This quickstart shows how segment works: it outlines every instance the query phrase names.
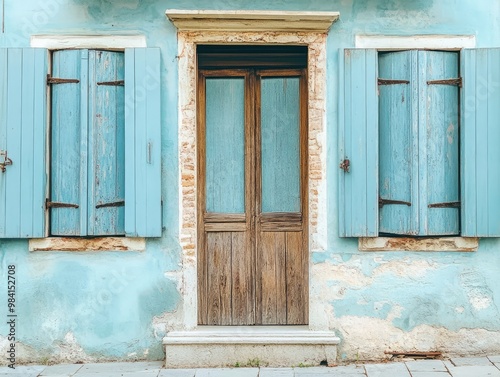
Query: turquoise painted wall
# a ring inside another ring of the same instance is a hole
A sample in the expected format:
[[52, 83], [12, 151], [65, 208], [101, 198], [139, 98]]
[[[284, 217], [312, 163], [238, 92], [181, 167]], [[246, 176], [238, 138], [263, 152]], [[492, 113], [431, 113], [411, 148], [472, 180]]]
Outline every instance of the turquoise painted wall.
[[[326, 283], [331, 291], [325, 292], [335, 323], [344, 324], [337, 331], [346, 344], [350, 342], [343, 318], [380, 319], [405, 333], [423, 324], [457, 333], [464, 329], [482, 329], [500, 334], [500, 313], [496, 303], [500, 302], [500, 240], [482, 240], [477, 253], [362, 253], [357, 250], [357, 240], [337, 238], [337, 181], [338, 81], [342, 48], [353, 47], [355, 34], [471, 34], [477, 37], [477, 47], [500, 46], [500, 2], [489, 0], [340, 0], [280, 0], [272, 2], [264, 0], [245, 1], [225, 0], [162, 1], [158, 0], [26, 0], [21, 2], [5, 1], [5, 32], [0, 34], [0, 47], [28, 47], [31, 34], [145, 34], [148, 46], [161, 47], [163, 92], [162, 103], [162, 185], [164, 230], [162, 239], [149, 241], [145, 252], [52, 253], [48, 252], [29, 253], [26, 241], [2, 240], [0, 244], [1, 287], [5, 287], [7, 265], [17, 265], [18, 297], [18, 338], [28, 354], [37, 355], [38, 359], [77, 360], [83, 354], [104, 359], [163, 358], [161, 342], [165, 330], [153, 326], [153, 318], [177, 310], [181, 300], [175, 273], [181, 269], [181, 251], [178, 239], [178, 182], [177, 46], [176, 29], [164, 16], [165, 9], [232, 9], [315, 10], [340, 11], [341, 17], [329, 33], [327, 44], [327, 86], [328, 90], [327, 123], [328, 158], [328, 251], [313, 254], [313, 264], [331, 270]], [[352, 350], [362, 345], [350, 344], [341, 353], [341, 357], [352, 358]], [[335, 275], [340, 269], [358, 278], [357, 282]], [[0, 321], [0, 343], [8, 332], [5, 321]], [[490, 342], [489, 347], [500, 347], [498, 343]], [[397, 307], [399, 315], [391, 315]]]

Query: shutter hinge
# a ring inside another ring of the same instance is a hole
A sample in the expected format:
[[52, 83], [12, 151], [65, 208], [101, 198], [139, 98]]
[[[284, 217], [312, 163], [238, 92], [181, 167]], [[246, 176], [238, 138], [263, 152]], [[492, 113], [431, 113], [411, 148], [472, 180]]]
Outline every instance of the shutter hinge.
[[6, 166], [12, 165], [12, 160], [8, 157], [7, 152], [7, 150], [3, 151], [4, 150], [0, 150], [0, 156], [4, 157], [3, 158], [3, 162], [0, 162], [0, 168], [1, 172], [5, 172], [6, 170]]
[[346, 158], [340, 163], [339, 167], [345, 172], [349, 172], [350, 166], [350, 160]]
[[400, 80], [388, 79], [384, 79], [378, 78], [377, 81], [378, 81], [378, 85], [391, 85], [404, 84], [408, 84], [411, 82], [407, 80]]
[[95, 207], [96, 208], [115, 207], [118, 207], [126, 205], [124, 200], [119, 200], [121, 201], [118, 201], [106, 203], [97, 204]]
[[461, 202], [457, 201], [455, 202], [446, 202], [429, 204], [428, 207], [429, 208], [460, 208], [461, 206]]
[[117, 81], [99, 82], [96, 84], [100, 86], [102, 85], [111, 86], [124, 86], [124, 80], [117, 80]]
[[427, 84], [430, 85], [448, 85], [457, 86], [461, 88], [462, 86], [462, 78], [460, 77], [461, 78], [456, 78], [437, 80], [431, 80], [427, 81]]
[[382, 208], [384, 205], [389, 204], [400, 205], [404, 205], [411, 206], [411, 203], [409, 202], [397, 200], [387, 199], [379, 197], [379, 208]]
[[57, 78], [51, 77], [48, 73], [47, 78], [47, 84], [56, 84], [75, 83], [79, 83], [80, 81], [81, 80], [75, 79]]
[[70, 203], [55, 202], [49, 201], [47, 198], [46, 203], [46, 208], [79, 208], [79, 205]]

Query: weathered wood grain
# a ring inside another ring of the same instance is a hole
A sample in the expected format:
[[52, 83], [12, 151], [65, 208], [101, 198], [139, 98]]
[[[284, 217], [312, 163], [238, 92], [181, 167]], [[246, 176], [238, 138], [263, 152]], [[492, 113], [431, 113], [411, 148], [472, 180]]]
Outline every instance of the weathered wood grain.
[[80, 206], [76, 208], [54, 208], [50, 209], [51, 234], [57, 236], [87, 235], [87, 204], [88, 200], [87, 159], [87, 141], [88, 119], [87, 102], [81, 98], [87, 98], [88, 82], [88, 50], [61, 50], [53, 52], [52, 77], [71, 79], [78, 79], [80, 83], [60, 84], [51, 86], [52, 103], [51, 112], [51, 185], [50, 201], [74, 204]]
[[246, 214], [235, 214], [213, 213], [206, 213], [203, 216], [203, 220], [206, 222], [227, 223], [232, 222], [244, 222], [246, 219]]
[[265, 223], [261, 223], [260, 227], [261, 231], [266, 232], [274, 232], [281, 231], [285, 232], [292, 231], [302, 231], [303, 227], [303, 226], [302, 222], [263, 222]]
[[232, 222], [228, 223], [205, 223], [204, 231], [209, 232], [224, 232], [222, 231], [231, 232], [243, 232], [249, 230], [249, 225], [245, 222], [241, 223], [237, 223]]
[[304, 278], [306, 275], [304, 269], [304, 256], [303, 241], [301, 232], [286, 232], [286, 270], [287, 300], [287, 324], [307, 324], [308, 305], [307, 282]]
[[259, 274], [262, 294], [261, 295], [261, 301], [257, 304], [261, 306], [261, 318], [259, 323], [264, 324], [286, 324], [286, 302], [287, 298], [286, 285], [286, 272], [285, 265], [286, 261], [285, 250], [285, 233], [281, 232], [276, 233], [266, 232], [261, 234], [261, 238], [260, 257], [261, 261]]
[[414, 50], [379, 54], [379, 78], [408, 82], [394, 85], [379, 85], [380, 166], [379, 173], [379, 194], [382, 199], [407, 202], [412, 205], [386, 204], [380, 208], [379, 232], [404, 235], [454, 235], [459, 233], [459, 208], [431, 207], [437, 203], [459, 202], [459, 120], [459, 89], [457, 85], [439, 84], [439, 80], [454, 79], [458, 78], [458, 53], [454, 52]]
[[379, 208], [379, 232], [399, 234], [418, 234], [418, 224], [417, 220], [418, 208], [418, 198], [412, 197], [419, 179], [412, 179], [413, 172], [418, 170], [418, 146], [417, 139], [413, 136], [418, 134], [418, 108], [414, 104], [418, 98], [418, 86], [415, 80], [417, 73], [417, 55], [415, 50], [379, 54], [379, 79], [408, 81], [408, 84], [379, 85], [379, 187], [379, 195], [382, 199], [404, 201], [413, 205], [388, 204]]
[[231, 235], [232, 242], [231, 253], [232, 257], [231, 263], [232, 281], [231, 304], [232, 302], [231, 325], [245, 325], [255, 323], [255, 291], [254, 260], [251, 246], [249, 249], [248, 233], [238, 232], [233, 232]]
[[125, 142], [124, 109], [125, 102], [123, 86], [101, 85], [97, 83], [124, 80], [124, 56], [123, 52], [99, 51], [89, 51], [89, 145], [88, 164], [92, 177], [89, 181], [88, 235], [121, 235], [125, 233], [124, 224], [125, 206], [96, 207], [103, 204], [122, 201], [125, 197]]
[[197, 159], [196, 164], [198, 185], [197, 183], [197, 201], [196, 205], [197, 219], [197, 271], [198, 287], [197, 285], [198, 324], [204, 325], [208, 324], [208, 268], [206, 234], [204, 229], [205, 199], [205, 161], [206, 157], [205, 140], [205, 82], [204, 77], [200, 71], [198, 75], [197, 110], [197, 128], [196, 132], [197, 140]]
[[[428, 84], [433, 80], [451, 79], [459, 77], [459, 56], [458, 52], [442, 51], [419, 51], [420, 85], [424, 87], [423, 95], [425, 115], [420, 126], [420, 135], [426, 135], [426, 140], [419, 139], [419, 143], [425, 143], [427, 153], [419, 157], [421, 165], [425, 166], [427, 190], [419, 190], [427, 194], [421, 210], [426, 219], [425, 224], [421, 224], [420, 229], [426, 235], [458, 235], [460, 231], [460, 208], [428, 208], [431, 204], [447, 202], [460, 202], [459, 159], [459, 100], [460, 88], [456, 85], [444, 85]], [[500, 152], [496, 155], [500, 158]]]
[[213, 233], [207, 233], [207, 274], [208, 278], [207, 291], [207, 324], [214, 325], [231, 325], [232, 299], [232, 257], [231, 253], [232, 237], [231, 232], [215, 232]]

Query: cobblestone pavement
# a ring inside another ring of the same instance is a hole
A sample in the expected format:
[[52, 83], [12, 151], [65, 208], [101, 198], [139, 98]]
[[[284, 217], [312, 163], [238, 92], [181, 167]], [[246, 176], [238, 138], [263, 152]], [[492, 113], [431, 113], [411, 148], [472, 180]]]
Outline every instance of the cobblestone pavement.
[[87, 364], [75, 364], [44, 366], [37, 365], [23, 366], [17, 366], [15, 370], [5, 367], [0, 367], [0, 377], [234, 377], [325, 377], [329, 376], [336, 377], [474, 377], [500, 377], [500, 355], [496, 356], [451, 358], [447, 360], [423, 360], [400, 362], [354, 364], [334, 367], [252, 368], [187, 369], [165, 369], [162, 362], [109, 363]]

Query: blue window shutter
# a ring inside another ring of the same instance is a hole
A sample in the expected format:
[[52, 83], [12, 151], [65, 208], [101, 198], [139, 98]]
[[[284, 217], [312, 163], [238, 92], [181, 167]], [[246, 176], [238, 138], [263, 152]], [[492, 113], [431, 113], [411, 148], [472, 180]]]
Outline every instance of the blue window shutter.
[[51, 150], [51, 202], [75, 205], [79, 207], [51, 207], [51, 234], [57, 236], [87, 236], [87, 158], [88, 120], [88, 50], [61, 50], [53, 53], [52, 78], [77, 79], [79, 83], [64, 83], [51, 85], [52, 95]]
[[125, 163], [124, 94], [124, 86], [117, 83], [124, 80], [124, 54], [120, 52], [90, 50], [89, 55], [89, 126], [88, 185], [89, 189], [88, 202], [88, 235], [117, 235], [124, 234]]
[[344, 64], [344, 104], [341, 116], [341, 124], [339, 136], [340, 148], [340, 162], [347, 158], [350, 162], [349, 172], [340, 171], [339, 188], [339, 233], [341, 237], [378, 236], [378, 112], [377, 79], [377, 51], [372, 49], [346, 49]]
[[461, 102], [461, 152], [462, 236], [471, 237], [500, 237], [500, 171], [499, 167], [500, 155], [500, 92], [500, 49], [463, 49], [461, 56], [461, 72], [463, 83]]
[[[46, 49], [12, 49], [0, 48], [0, 150], [6, 151], [13, 164], [6, 166], [5, 172], [0, 172], [0, 238], [24, 238], [43, 237], [45, 233], [45, 225], [46, 169], [45, 165], [46, 139], [46, 81], [48, 54]], [[0, 163], [5, 160], [0, 155]]]
[[157, 237], [161, 236], [162, 225], [161, 220], [161, 105], [160, 49], [155, 48], [137, 48], [135, 49], [126, 49], [125, 54], [125, 196], [125, 232], [127, 236]]
[[[379, 232], [404, 235], [414, 235], [418, 233], [418, 119], [418, 91], [417, 80], [418, 72], [417, 51], [402, 51], [398, 52], [379, 53], [379, 78], [386, 80], [399, 80], [403, 82], [397, 84], [391, 83], [379, 85], [379, 174], [379, 194], [381, 199]], [[396, 203], [390, 203], [390, 201], [404, 202], [410, 204]]]
[[436, 80], [455, 79], [459, 77], [459, 56], [456, 52], [434, 51], [418, 51], [419, 69], [419, 165], [420, 169], [419, 178], [420, 196], [419, 235], [456, 235], [460, 234], [459, 207], [438, 207], [441, 203], [451, 204], [460, 202], [459, 163], [459, 85], [432, 84]]

